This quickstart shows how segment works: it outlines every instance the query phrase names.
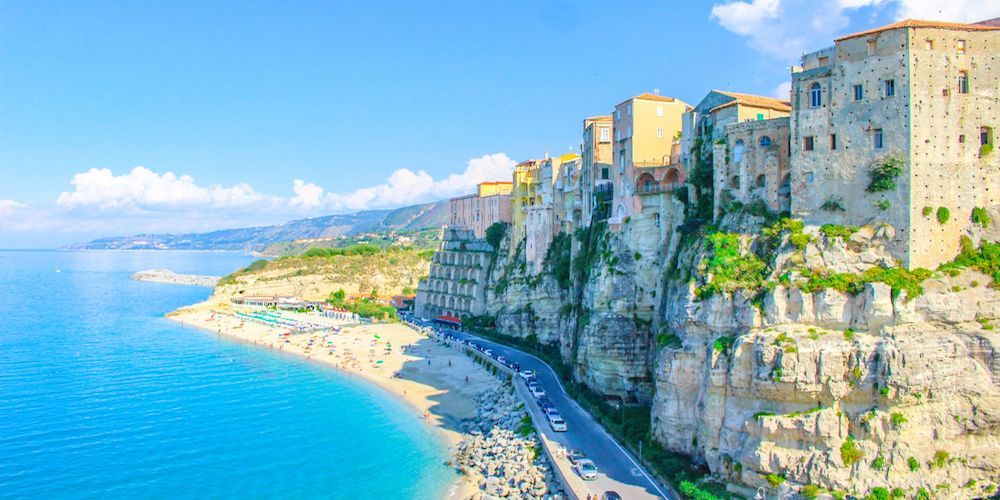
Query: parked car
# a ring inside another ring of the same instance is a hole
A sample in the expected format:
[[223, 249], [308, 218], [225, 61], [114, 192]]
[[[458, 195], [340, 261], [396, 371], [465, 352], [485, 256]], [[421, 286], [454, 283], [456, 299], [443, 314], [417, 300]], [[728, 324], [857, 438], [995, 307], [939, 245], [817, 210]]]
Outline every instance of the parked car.
[[544, 406], [546, 407], [542, 407], [544, 413], [548, 416], [561, 416], [558, 410], [553, 406]]
[[602, 500], [622, 500], [622, 498], [617, 492], [611, 491], [607, 491], [602, 494], [601, 499]]
[[585, 458], [581, 458], [574, 464], [573, 468], [582, 479], [587, 480], [593, 480], [597, 479], [597, 469], [592, 460]]
[[554, 432], [563, 432], [567, 431], [567, 426], [565, 421], [559, 416], [549, 416], [548, 420]]
[[586, 456], [581, 450], [577, 449], [567, 451], [567, 458], [571, 464], [575, 465], [577, 461], [586, 458]]
[[524, 380], [529, 380], [534, 378], [535, 376], [534, 372], [531, 370], [525, 370], [520, 372], [519, 371], [519, 376]]
[[546, 396], [544, 389], [539, 385], [529, 385], [529, 390], [534, 398], [538, 399]]
[[498, 362], [505, 365], [506, 364], [506, 360], [504, 356], [498, 356], [497, 359]]
[[517, 363], [516, 362], [512, 362], [511, 361], [510, 366], [514, 371], [519, 373], [521, 370], [520, 371], [521, 366]]
[[550, 408], [556, 408], [545, 396], [541, 398], [537, 398], [536, 401], [540, 408], [544, 411]]

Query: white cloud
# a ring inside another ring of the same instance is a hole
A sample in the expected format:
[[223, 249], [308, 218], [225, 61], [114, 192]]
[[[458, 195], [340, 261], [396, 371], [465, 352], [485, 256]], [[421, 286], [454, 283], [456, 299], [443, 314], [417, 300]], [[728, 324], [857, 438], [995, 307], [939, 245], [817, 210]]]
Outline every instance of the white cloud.
[[905, 0], [898, 2], [897, 17], [901, 19], [911, 18], [949, 21], [958, 22], [975, 22], [1000, 17], [1000, 3], [993, 1], [971, 0], [950, 0], [946, 2], [939, 0]]
[[503, 153], [496, 153], [469, 160], [465, 169], [462, 173], [450, 175], [439, 181], [435, 181], [430, 174], [422, 170], [415, 172], [406, 168], [398, 169], [391, 174], [385, 183], [343, 194], [331, 193], [327, 195], [326, 205], [333, 210], [358, 210], [366, 208], [388, 207], [452, 197], [473, 192], [479, 182], [510, 179], [516, 162]]
[[830, 2], [811, 0], [737, 0], [714, 4], [710, 18], [728, 31], [746, 37], [749, 45], [758, 51], [788, 62], [795, 62], [802, 53], [828, 47], [839, 36], [877, 26], [883, 22], [909, 18], [965, 22], [973, 22], [1000, 16], [1000, 3], [969, 0], [954, 0], [947, 2], [939, 0], [837, 0]]
[[791, 86], [791, 82], [785, 81], [777, 85], [772, 92], [773, 97], [786, 100], [790, 100]]
[[267, 197], [258, 193], [245, 182], [226, 187], [215, 185], [203, 187], [196, 184], [194, 178], [188, 175], [178, 176], [170, 172], [161, 175], [141, 166], [137, 166], [128, 173], [116, 176], [108, 169], [93, 169], [75, 175], [71, 183], [75, 187], [74, 191], [61, 193], [56, 202], [58, 206], [65, 208], [95, 207], [104, 210], [141, 211], [195, 206], [217, 208], [230, 208], [245, 207], [266, 201]]
[[293, 182], [293, 191], [295, 195], [289, 202], [292, 207], [313, 208], [321, 206], [323, 201], [324, 189], [317, 185], [312, 183], [308, 183], [297, 178]]
[[8, 199], [0, 199], [0, 219], [6, 218], [12, 216], [16, 213], [28, 208], [28, 205]]

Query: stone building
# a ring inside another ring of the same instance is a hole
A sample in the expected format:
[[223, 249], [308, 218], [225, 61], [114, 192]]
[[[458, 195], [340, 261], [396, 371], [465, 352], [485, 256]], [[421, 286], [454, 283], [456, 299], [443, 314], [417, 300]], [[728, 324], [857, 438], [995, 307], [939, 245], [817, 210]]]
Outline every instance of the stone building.
[[581, 208], [581, 222], [589, 225], [596, 211], [601, 218], [606, 218], [608, 214], [607, 208], [610, 203], [610, 195], [613, 188], [611, 177], [611, 172], [613, 160], [612, 141], [613, 120], [611, 115], [586, 118], [583, 123], [583, 138], [581, 146], [581, 169], [579, 185]]
[[[889, 250], [905, 267], [933, 267], [950, 260], [958, 253], [960, 237], [969, 225], [973, 208], [997, 205], [1000, 192], [1000, 164], [994, 149], [994, 131], [1000, 123], [1000, 27], [984, 24], [964, 24], [908, 20], [839, 38], [833, 47], [805, 55], [792, 73], [791, 158], [792, 215], [814, 224], [832, 223], [858, 225], [885, 222], [896, 230]], [[874, 169], [885, 165], [902, 167], [896, 177], [876, 174]]]
[[554, 230], [571, 233], [582, 224], [582, 202], [583, 192], [581, 188], [581, 157], [574, 154], [568, 154], [560, 157], [560, 167], [554, 183]]
[[423, 318], [432, 318], [443, 315], [464, 318], [483, 314], [485, 310], [485, 290], [490, 259], [494, 250], [485, 240], [477, 238], [471, 229], [446, 228], [439, 249], [433, 256], [428, 276], [419, 282], [414, 306], [415, 316]]
[[716, 145], [713, 157], [714, 167], [714, 216], [718, 216], [724, 203], [735, 200], [747, 205], [757, 200], [763, 201], [772, 212], [789, 212], [791, 205], [790, 182], [789, 117], [768, 119], [747, 121], [729, 124], [724, 127], [724, 144]]
[[[692, 173], [700, 166], [713, 169], [713, 187], [726, 186], [732, 183], [732, 176], [726, 172], [715, 172], [717, 160], [721, 160], [728, 172], [727, 158], [717, 159], [715, 153], [717, 145], [726, 143], [727, 126], [752, 121], [765, 121], [788, 116], [791, 110], [790, 103], [785, 100], [749, 94], [717, 90], [712, 90], [683, 117], [680, 162], [688, 175]], [[719, 189], [712, 189], [714, 215], [719, 214]], [[697, 201], [698, 197], [706, 194], [693, 189], [690, 194], [692, 201]]]
[[488, 227], [495, 223], [500, 222], [508, 223], [512, 222], [512, 206], [511, 202], [512, 182], [506, 181], [480, 183], [477, 187], [477, 193], [451, 199], [449, 203], [450, 207], [450, 216], [449, 223], [450, 227], [471, 229], [477, 238], [483, 238]]
[[625, 218], [641, 209], [641, 201], [637, 195], [637, 182], [648, 183], [649, 177], [640, 178], [645, 172], [652, 176], [656, 168], [663, 171], [669, 166], [673, 140], [680, 135], [683, 114], [691, 107], [680, 100], [655, 94], [645, 93], [620, 102], [615, 108], [612, 129], [615, 137], [613, 151], [613, 165], [611, 175], [614, 182], [610, 222], [617, 224], [623, 222]]

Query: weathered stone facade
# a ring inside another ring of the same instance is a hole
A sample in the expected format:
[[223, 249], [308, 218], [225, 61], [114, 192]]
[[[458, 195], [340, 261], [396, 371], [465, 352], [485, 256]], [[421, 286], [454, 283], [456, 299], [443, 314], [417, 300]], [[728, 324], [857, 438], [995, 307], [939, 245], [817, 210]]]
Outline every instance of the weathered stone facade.
[[[959, 250], [959, 236], [969, 228], [972, 209], [1000, 204], [1000, 161], [993, 151], [992, 132], [1000, 123], [998, 92], [1000, 79], [1000, 30], [964, 25], [911, 21], [839, 39], [834, 47], [804, 56], [802, 67], [792, 74], [793, 113], [791, 119], [792, 215], [814, 224], [830, 223], [859, 225], [883, 222], [897, 229], [889, 250], [907, 267], [934, 267], [953, 258]], [[896, 160], [904, 165], [891, 190], [870, 189], [872, 167]], [[951, 215], [941, 222], [937, 215], [940, 210]]]
[[444, 231], [444, 238], [439, 249], [432, 259], [428, 277], [419, 282], [415, 304], [415, 316], [429, 318], [441, 315], [461, 317], [475, 316], [483, 314], [485, 306], [485, 289], [490, 261], [494, 250], [486, 241], [476, 238], [471, 230], [465, 229], [449, 228]]
[[790, 191], [789, 119], [784, 117], [765, 120], [734, 123], [725, 126], [725, 144], [717, 145], [714, 153], [715, 217], [719, 215], [725, 202], [732, 200], [747, 204], [757, 200], [764, 201], [770, 210], [777, 212], [790, 211], [791, 198]]

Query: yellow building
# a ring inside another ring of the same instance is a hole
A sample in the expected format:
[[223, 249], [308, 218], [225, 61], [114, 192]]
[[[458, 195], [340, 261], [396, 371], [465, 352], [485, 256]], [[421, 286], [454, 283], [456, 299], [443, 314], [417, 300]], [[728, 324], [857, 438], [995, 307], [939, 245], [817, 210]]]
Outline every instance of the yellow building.
[[641, 203], [637, 196], [637, 179], [645, 172], [651, 172], [657, 169], [664, 170], [671, 162], [672, 143], [681, 134], [683, 114], [692, 108], [678, 99], [647, 93], [623, 101], [616, 106], [613, 119], [614, 142], [612, 176], [614, 183], [614, 192], [610, 222], [619, 224], [627, 217], [640, 209]]
[[514, 169], [511, 201], [512, 205], [512, 236], [510, 249], [511, 255], [515, 252], [519, 242], [525, 238], [525, 224], [528, 208], [541, 203], [539, 172], [541, 160], [527, 160], [516, 165]]
[[512, 183], [507, 181], [493, 181], [491, 182], [485, 182], [478, 184], [477, 188], [479, 197], [483, 197], [501, 195], [511, 195], [513, 188]]

